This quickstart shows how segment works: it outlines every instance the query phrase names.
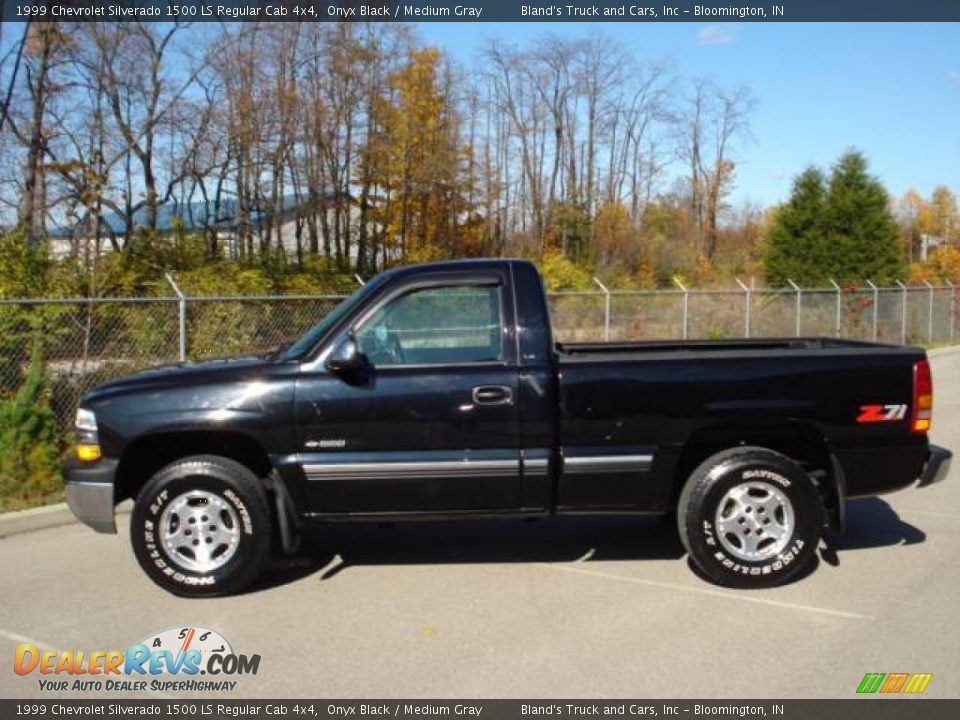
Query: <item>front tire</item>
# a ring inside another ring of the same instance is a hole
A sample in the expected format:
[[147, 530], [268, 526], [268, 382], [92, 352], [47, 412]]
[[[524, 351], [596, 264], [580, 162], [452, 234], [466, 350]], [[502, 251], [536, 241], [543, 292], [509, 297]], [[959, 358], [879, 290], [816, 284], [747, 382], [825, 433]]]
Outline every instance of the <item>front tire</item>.
[[271, 539], [271, 519], [266, 494], [261, 482], [251, 470], [236, 461], [219, 456], [199, 455], [179, 460], [163, 468], [151, 477], [136, 499], [131, 520], [131, 542], [138, 561], [151, 580], [170, 592], [187, 597], [210, 597], [235, 593], [244, 587], [258, 575], [269, 555]]
[[685, 484], [678, 503], [677, 517], [680, 537], [693, 562], [710, 581], [721, 585], [743, 588], [770, 587], [787, 583], [813, 561], [823, 522], [822, 504], [818, 493], [807, 473], [793, 460], [769, 449], [754, 447], [738, 447], [715, 454], [696, 468]]

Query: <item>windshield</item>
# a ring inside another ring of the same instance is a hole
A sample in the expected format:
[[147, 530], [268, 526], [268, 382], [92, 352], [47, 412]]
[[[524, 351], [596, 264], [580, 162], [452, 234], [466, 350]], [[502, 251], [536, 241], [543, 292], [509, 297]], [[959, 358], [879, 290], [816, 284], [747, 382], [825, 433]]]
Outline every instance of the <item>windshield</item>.
[[319, 322], [311, 328], [295, 342], [280, 352], [277, 356], [277, 360], [281, 362], [298, 359], [307, 353], [343, 318], [347, 315], [382, 284], [385, 273], [359, 288], [341, 302]]

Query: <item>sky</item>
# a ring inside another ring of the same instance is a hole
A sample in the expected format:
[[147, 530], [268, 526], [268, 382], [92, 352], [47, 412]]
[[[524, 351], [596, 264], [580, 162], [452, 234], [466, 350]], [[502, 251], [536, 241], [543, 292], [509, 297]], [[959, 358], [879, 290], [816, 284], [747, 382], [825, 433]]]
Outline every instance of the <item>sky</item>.
[[765, 206], [788, 198], [793, 177], [811, 164], [827, 169], [847, 149], [854, 146], [866, 154], [872, 171], [895, 197], [912, 187], [928, 198], [935, 185], [944, 184], [960, 195], [960, 24], [884, 23], [752, 23], [730, 24], [667, 23], [418, 23], [420, 35], [428, 43], [438, 45], [466, 64], [475, 67], [486, 40], [494, 37], [523, 45], [547, 33], [577, 37], [598, 31], [616, 40], [642, 61], [669, 59], [681, 77], [707, 76], [724, 85], [748, 85], [759, 102], [752, 116], [753, 140], [740, 146], [736, 182], [731, 198], [735, 203], [749, 201]]

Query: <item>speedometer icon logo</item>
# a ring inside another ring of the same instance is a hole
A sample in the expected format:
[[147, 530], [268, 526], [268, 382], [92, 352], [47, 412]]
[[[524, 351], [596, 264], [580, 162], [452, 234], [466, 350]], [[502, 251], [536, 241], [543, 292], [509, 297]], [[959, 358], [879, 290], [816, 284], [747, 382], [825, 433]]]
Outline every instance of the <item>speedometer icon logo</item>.
[[[172, 627], [147, 636], [141, 642], [153, 652], [160, 651], [169, 651], [174, 658], [185, 657], [187, 652], [196, 651], [200, 652], [200, 661], [196, 665], [205, 669], [212, 654], [233, 655], [234, 651], [231, 643], [226, 637], [214, 629], [198, 625]], [[200, 670], [200, 674], [206, 674], [204, 670]]]

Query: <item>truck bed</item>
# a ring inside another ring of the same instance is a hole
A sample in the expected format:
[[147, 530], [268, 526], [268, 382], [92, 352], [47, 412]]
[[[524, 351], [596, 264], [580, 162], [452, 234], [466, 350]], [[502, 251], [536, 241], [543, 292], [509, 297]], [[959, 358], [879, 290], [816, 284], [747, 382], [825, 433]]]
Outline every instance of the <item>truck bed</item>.
[[918, 476], [926, 454], [926, 436], [910, 434], [904, 422], [861, 423], [856, 420], [866, 406], [910, 406], [913, 364], [926, 357], [922, 348], [822, 337], [795, 338], [566, 344], [556, 345], [559, 376], [560, 444], [565, 456], [575, 451], [595, 455], [635, 454], [655, 458], [646, 473], [633, 477], [593, 474], [562, 479], [561, 498], [573, 496], [584, 504], [608, 501], [619, 493], [622, 505], [668, 506], [674, 489], [670, 480], [685, 442], [702, 442], [719, 428], [736, 428], [753, 438], [778, 428], [780, 433], [805, 432], [828, 439], [845, 472], [850, 495], [874, 494], [892, 489]]

